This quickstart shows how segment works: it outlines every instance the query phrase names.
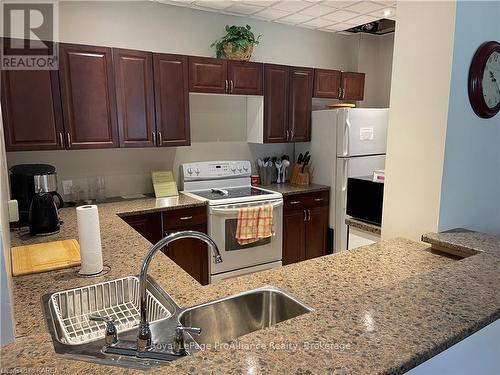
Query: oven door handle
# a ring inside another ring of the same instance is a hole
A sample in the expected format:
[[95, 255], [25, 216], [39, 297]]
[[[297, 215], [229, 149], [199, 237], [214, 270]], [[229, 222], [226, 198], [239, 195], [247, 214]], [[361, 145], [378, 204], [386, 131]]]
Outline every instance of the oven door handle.
[[[239, 209], [240, 208], [250, 207], [259, 206], [263, 206], [267, 204], [258, 204], [260, 205], [240, 206], [242, 207], [231, 208], [212, 208], [210, 209], [212, 213], [223, 214], [231, 214], [238, 213]], [[271, 204], [273, 208], [273, 209], [279, 207], [283, 205], [283, 201], [279, 201]]]

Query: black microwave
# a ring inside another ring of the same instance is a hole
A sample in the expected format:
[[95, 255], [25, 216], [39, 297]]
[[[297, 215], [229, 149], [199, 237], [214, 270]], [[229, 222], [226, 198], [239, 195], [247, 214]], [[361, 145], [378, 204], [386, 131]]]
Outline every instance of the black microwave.
[[354, 218], [375, 224], [381, 225], [382, 217], [383, 200], [384, 182], [373, 182], [371, 176], [368, 177], [362, 177], [348, 178], [347, 187], [347, 204], [346, 213]]

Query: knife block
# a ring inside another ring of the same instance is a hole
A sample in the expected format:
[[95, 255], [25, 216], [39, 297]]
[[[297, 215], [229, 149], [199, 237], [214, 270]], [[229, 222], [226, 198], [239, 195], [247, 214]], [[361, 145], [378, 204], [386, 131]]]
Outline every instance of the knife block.
[[309, 165], [305, 166], [304, 171], [304, 173], [301, 172], [303, 167], [302, 164], [297, 164], [296, 162], [293, 166], [292, 171], [292, 175], [290, 179], [290, 183], [297, 185], [308, 185], [310, 184], [310, 180]]

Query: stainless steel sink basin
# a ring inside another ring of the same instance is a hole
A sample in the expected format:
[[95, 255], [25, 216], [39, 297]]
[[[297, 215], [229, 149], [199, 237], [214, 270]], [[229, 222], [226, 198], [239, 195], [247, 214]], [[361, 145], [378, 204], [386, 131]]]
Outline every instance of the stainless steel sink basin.
[[[244, 335], [276, 324], [313, 310], [283, 290], [270, 286], [252, 290], [236, 295], [192, 307], [182, 310], [175, 302], [152, 278], [148, 276], [147, 291], [153, 299], [151, 322], [150, 327], [154, 345], [171, 347], [174, 341], [174, 334], [177, 324], [202, 328], [201, 336], [185, 333], [185, 343], [189, 354], [201, 350], [200, 344], [205, 344], [230, 341]], [[119, 306], [123, 313], [123, 304], [134, 305], [136, 296], [135, 286], [136, 278], [132, 276], [77, 289], [77, 293], [72, 290], [46, 294], [42, 298], [43, 309], [47, 328], [51, 335], [55, 352], [67, 358], [102, 364], [133, 368], [144, 369], [164, 364], [166, 360], [151, 359], [125, 355], [119, 351], [105, 352], [104, 330], [87, 328], [81, 313], [87, 314], [96, 310], [103, 314], [111, 307]], [[118, 334], [118, 338], [128, 342], [135, 348], [138, 330], [133, 319], [131, 325], [126, 325]], [[71, 322], [70, 327], [81, 325], [80, 330], [70, 331], [65, 325], [68, 318]], [[130, 316], [125, 313], [121, 320], [129, 321]], [[78, 315], [79, 321], [71, 320]], [[172, 356], [170, 360], [183, 357]], [[118, 283], [117, 290], [113, 289]]]
[[246, 334], [259, 330], [312, 311], [312, 309], [285, 292], [275, 287], [265, 287], [193, 307], [182, 312], [179, 317], [180, 323], [184, 326], [198, 327], [202, 329], [201, 335], [197, 335], [194, 339], [199, 344], [211, 344], [231, 341]]

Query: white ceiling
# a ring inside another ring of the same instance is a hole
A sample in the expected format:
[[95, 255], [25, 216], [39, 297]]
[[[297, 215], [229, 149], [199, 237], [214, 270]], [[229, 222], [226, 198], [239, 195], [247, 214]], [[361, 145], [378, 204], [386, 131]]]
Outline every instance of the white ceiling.
[[207, 11], [252, 18], [330, 32], [338, 32], [383, 18], [395, 19], [396, 13], [396, 0], [359, 1], [325, 0], [288, 0], [284, 1], [262, 0], [155, 0], [157, 2]]

